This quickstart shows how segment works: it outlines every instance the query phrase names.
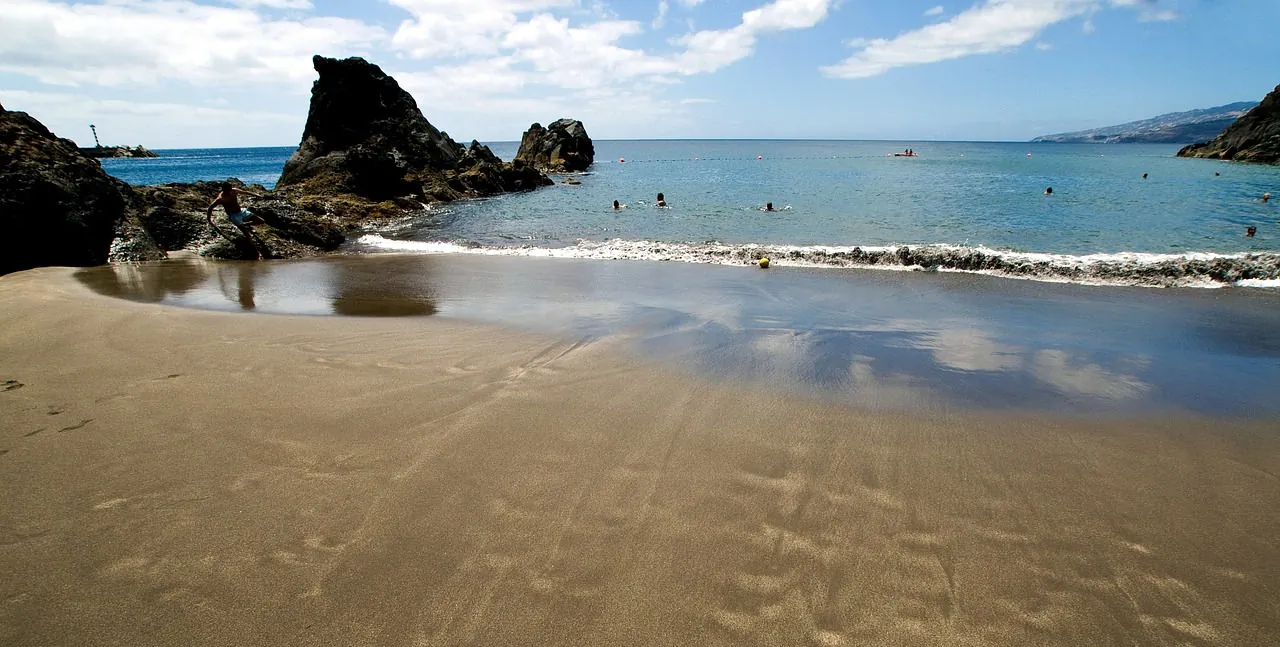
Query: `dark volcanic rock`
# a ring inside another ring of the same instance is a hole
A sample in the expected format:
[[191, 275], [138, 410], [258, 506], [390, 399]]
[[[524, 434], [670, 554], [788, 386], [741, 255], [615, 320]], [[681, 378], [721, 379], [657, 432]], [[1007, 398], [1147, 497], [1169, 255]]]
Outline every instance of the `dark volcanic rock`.
[[0, 239], [0, 274], [36, 267], [55, 265], [84, 266], [105, 263], [118, 224], [123, 220], [128, 200], [128, 185], [107, 175], [97, 161], [84, 157], [73, 142], [55, 136], [37, 120], [22, 112], [9, 112], [0, 105], [0, 229], [5, 233]]
[[136, 147], [120, 146], [99, 146], [87, 148], [80, 148], [79, 150], [83, 155], [93, 158], [155, 158], [160, 156], [140, 145]]
[[523, 135], [515, 160], [524, 162], [540, 170], [550, 172], [574, 172], [586, 170], [594, 161], [594, 147], [581, 121], [566, 119], [559, 119], [545, 128], [535, 122]]
[[[130, 216], [112, 248], [112, 261], [138, 260], [138, 250], [145, 250], [148, 239], [158, 250], [171, 251], [187, 249], [215, 258], [256, 259], [256, 250], [236, 227], [227, 221], [221, 209], [216, 210], [214, 218], [219, 230], [210, 228], [205, 211], [219, 192], [221, 183], [201, 182], [136, 187]], [[345, 239], [342, 226], [331, 217], [307, 211], [283, 195], [268, 193], [262, 186], [247, 187], [237, 180], [230, 180], [232, 185], [266, 195], [262, 198], [245, 197], [244, 206], [267, 222], [252, 229], [269, 258], [287, 258], [308, 256], [336, 249]]]
[[1280, 163], [1280, 86], [1277, 86], [1259, 105], [1240, 118], [1215, 139], [1210, 142], [1188, 146], [1178, 152], [1178, 156], [1271, 163]]
[[[490, 195], [501, 192], [532, 189], [552, 182], [538, 173], [501, 162], [490, 150], [475, 143], [468, 150], [431, 125], [423, 116], [413, 98], [377, 66], [357, 57], [339, 60], [317, 56], [312, 59], [320, 78], [314, 83], [309, 114], [300, 147], [286, 164], [276, 189], [314, 205], [319, 205], [351, 224], [367, 217], [403, 215], [395, 212], [421, 207], [410, 198], [443, 200]], [[321, 204], [317, 198], [334, 198]]]

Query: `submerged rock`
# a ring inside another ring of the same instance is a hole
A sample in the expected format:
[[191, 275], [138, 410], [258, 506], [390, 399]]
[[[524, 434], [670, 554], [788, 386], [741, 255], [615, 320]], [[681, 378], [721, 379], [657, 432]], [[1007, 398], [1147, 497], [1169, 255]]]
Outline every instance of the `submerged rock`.
[[[352, 224], [372, 215], [397, 215], [398, 205], [409, 199], [402, 211], [418, 208], [417, 198], [442, 201], [532, 189], [552, 182], [528, 165], [504, 163], [487, 148], [474, 142], [468, 150], [428, 122], [411, 96], [377, 66], [357, 57], [340, 60], [316, 56], [312, 60], [319, 77], [313, 86], [311, 104], [300, 146], [285, 166], [276, 188], [292, 197], [309, 199], [314, 205], [320, 196], [339, 198], [334, 215]], [[389, 210], [360, 208], [359, 202], [388, 206]]]
[[25, 113], [8, 111], [0, 105], [0, 228], [5, 233], [0, 239], [0, 274], [49, 265], [85, 266], [105, 263], [118, 224], [123, 220], [128, 202], [129, 185], [106, 174], [97, 161], [81, 155], [74, 142], [58, 138], [37, 120]]
[[535, 122], [523, 135], [515, 160], [524, 162], [540, 170], [550, 172], [576, 172], [586, 170], [594, 162], [594, 146], [581, 121], [569, 119], [559, 119], [545, 128]]
[[1195, 157], [1268, 163], [1280, 163], [1280, 86], [1277, 86], [1261, 103], [1236, 121], [1214, 140], [1185, 147], [1176, 154], [1181, 157]]

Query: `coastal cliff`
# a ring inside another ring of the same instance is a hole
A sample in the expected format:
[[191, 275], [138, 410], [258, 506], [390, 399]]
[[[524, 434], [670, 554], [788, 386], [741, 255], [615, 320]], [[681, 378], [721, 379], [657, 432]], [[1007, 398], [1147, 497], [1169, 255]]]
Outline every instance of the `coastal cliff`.
[[1176, 153], [1180, 157], [1194, 157], [1267, 163], [1280, 163], [1280, 86], [1276, 86], [1259, 105], [1240, 118], [1212, 141], [1188, 146]]
[[576, 172], [586, 170], [594, 162], [594, 146], [581, 121], [569, 119], [560, 119], [543, 128], [539, 123], [535, 123], [523, 134], [520, 146], [514, 160], [531, 165], [539, 170], [547, 172]]
[[299, 148], [286, 164], [276, 188], [305, 207], [319, 207], [353, 223], [367, 217], [392, 216], [419, 210], [423, 202], [487, 196], [504, 192], [528, 190], [553, 183], [545, 175], [521, 161], [504, 163], [487, 148], [474, 140], [468, 148], [461, 145], [429, 123], [410, 94], [377, 66], [359, 58], [333, 59], [315, 55], [312, 62], [319, 76], [313, 87], [308, 118]]
[[7, 111], [0, 105], [0, 227], [5, 233], [0, 239], [0, 274], [49, 265], [82, 266], [101, 264], [107, 260], [109, 247], [118, 224], [124, 219], [129, 200], [129, 186], [105, 173], [97, 161], [81, 155], [74, 142], [56, 136], [37, 120], [24, 112]]

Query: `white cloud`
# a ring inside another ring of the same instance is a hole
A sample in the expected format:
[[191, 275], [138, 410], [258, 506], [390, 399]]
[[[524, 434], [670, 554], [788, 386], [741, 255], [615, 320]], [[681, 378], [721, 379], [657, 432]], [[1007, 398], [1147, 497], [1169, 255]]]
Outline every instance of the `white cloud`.
[[1174, 10], [1146, 8], [1140, 14], [1140, 20], [1145, 22], [1160, 21], [1171, 21], [1180, 19], [1182, 17], [1180, 13]]
[[[28, 112], [58, 136], [72, 139], [84, 145], [93, 143], [87, 124], [94, 122], [104, 143], [114, 145], [145, 145], [149, 148], [252, 145], [261, 143], [288, 144], [300, 135], [306, 115], [297, 112], [286, 114], [261, 111], [244, 111], [218, 107], [162, 102], [141, 102], [97, 98], [77, 93], [0, 90], [0, 100], [8, 110]], [[156, 138], [157, 124], [163, 124], [168, 132], [181, 132], [183, 139], [168, 141]], [[289, 133], [282, 141], [280, 133]], [[215, 99], [210, 103], [226, 103]]]
[[[852, 79], [876, 76], [895, 68], [945, 61], [978, 54], [988, 54], [1008, 51], [1035, 39], [1049, 26], [1068, 19], [1090, 14], [1108, 6], [1119, 7], [1141, 7], [1140, 19], [1165, 20], [1172, 12], [1156, 9], [1150, 0], [987, 0], [944, 22], [933, 24], [904, 33], [892, 39], [874, 39], [862, 46], [858, 52], [838, 64], [821, 68], [828, 76]], [[1092, 31], [1092, 22], [1086, 18], [1085, 33]]]
[[302, 90], [313, 76], [309, 58], [316, 52], [360, 50], [385, 37], [383, 30], [354, 20], [320, 16], [298, 20], [270, 20], [248, 9], [201, 5], [185, 0], [115, 0], [106, 4], [67, 4], [45, 0], [6, 0], [0, 4], [0, 70], [28, 75], [48, 84], [114, 86], [156, 83], [169, 78], [201, 84], [227, 84], [292, 82]]
[[945, 8], [941, 5], [937, 5], [928, 10], [924, 12], [924, 16], [929, 17], [937, 16], [942, 14], [945, 12]]
[[1088, 34], [1093, 34], [1096, 30], [1096, 26], [1092, 19], [1087, 19], [1083, 22], [1082, 29], [1083, 33]]
[[[541, 101], [556, 101], [572, 106], [575, 102], [593, 105], [615, 104], [611, 115], [634, 113], [636, 106], [665, 116], [681, 109], [682, 102], [654, 99], [654, 88], [673, 83], [686, 76], [713, 72], [750, 55], [761, 34], [812, 27], [825, 17], [834, 0], [776, 0], [742, 14], [740, 24], [727, 29], [692, 32], [671, 41], [679, 50], [668, 53], [655, 53], [623, 45], [626, 39], [642, 34], [645, 26], [637, 21], [602, 18], [579, 23], [550, 11], [572, 3], [568, 0], [475, 0], [462, 11], [457, 3], [440, 0], [389, 0], [415, 13], [395, 34], [393, 46], [418, 59], [452, 59], [457, 62], [439, 62], [426, 71], [411, 73], [407, 87], [427, 88], [458, 101], [471, 100], [479, 111], [508, 110], [522, 103], [510, 101], [517, 92], [542, 92]], [[638, 98], [624, 109], [616, 99], [625, 96]], [[664, 18], [671, 5], [665, 1], [659, 4], [659, 18]]]
[[1035, 44], [1035, 48], [1039, 51], [1049, 51], [1053, 49], [1052, 44], [1044, 42], [1038, 42]]
[[677, 58], [680, 72], [684, 74], [693, 74], [715, 71], [751, 55], [759, 35], [771, 32], [811, 28], [825, 18], [834, 0], [776, 0], [771, 3], [744, 13], [740, 24], [730, 29], [700, 31], [688, 35], [678, 40], [687, 50]]
[[239, 7], [246, 8], [255, 8], [259, 7], [279, 9], [312, 9], [313, 7], [311, 0], [222, 0], [224, 4], [228, 4]]
[[667, 0], [659, 0], [658, 7], [658, 12], [651, 24], [652, 28], [656, 30], [660, 30], [664, 27], [667, 14], [669, 10], [669, 5]]

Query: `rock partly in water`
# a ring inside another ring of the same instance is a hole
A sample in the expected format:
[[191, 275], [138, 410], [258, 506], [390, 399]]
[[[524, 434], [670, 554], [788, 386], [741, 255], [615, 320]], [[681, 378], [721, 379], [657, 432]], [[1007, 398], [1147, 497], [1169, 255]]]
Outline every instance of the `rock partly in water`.
[[93, 158], [155, 158], [160, 156], [140, 145], [135, 147], [121, 146], [98, 146], [86, 148], [80, 148], [79, 151], [85, 156]]
[[1209, 142], [1187, 146], [1178, 152], [1177, 156], [1272, 163], [1280, 163], [1280, 86], [1276, 86], [1259, 105], [1240, 118], [1215, 139]]
[[11, 112], [0, 106], [0, 228], [5, 233], [0, 239], [0, 274], [36, 267], [53, 265], [84, 266], [105, 263], [118, 224], [123, 220], [128, 202], [128, 185], [106, 174], [97, 161], [81, 155], [74, 142], [56, 137], [42, 123], [23, 112]]
[[576, 172], [586, 170], [594, 162], [594, 146], [581, 121], [569, 119], [559, 119], [545, 128], [535, 122], [523, 135], [515, 160], [524, 162], [542, 171], [551, 172]]
[[413, 98], [377, 66], [357, 57], [340, 60], [316, 56], [312, 60], [319, 77], [313, 86], [311, 104], [301, 144], [286, 165], [276, 189], [313, 207], [329, 209], [330, 214], [351, 225], [366, 218], [403, 215], [421, 208], [421, 200], [443, 201], [537, 188], [552, 182], [527, 164], [506, 164], [477, 142], [467, 149], [427, 122]]

